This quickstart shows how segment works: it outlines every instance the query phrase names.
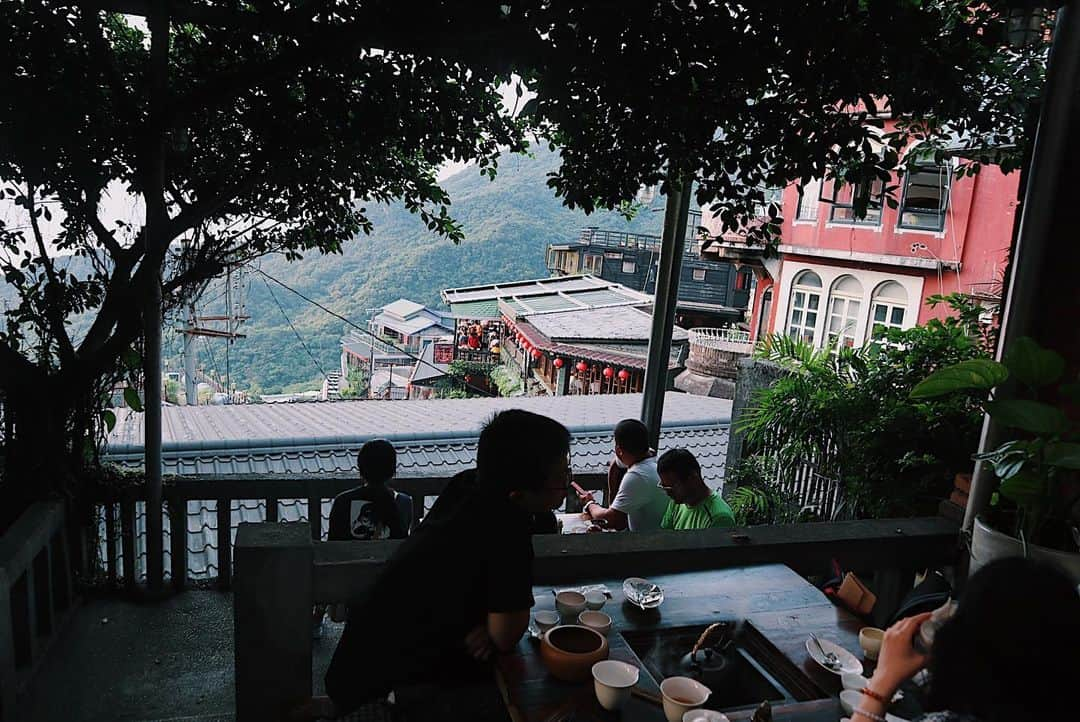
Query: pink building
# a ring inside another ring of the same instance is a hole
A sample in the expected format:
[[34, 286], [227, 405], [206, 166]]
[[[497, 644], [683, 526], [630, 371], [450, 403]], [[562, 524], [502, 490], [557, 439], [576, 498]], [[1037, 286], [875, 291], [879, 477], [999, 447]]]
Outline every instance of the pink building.
[[[754, 268], [756, 283], [749, 320], [752, 339], [773, 332], [804, 338], [818, 347], [840, 344], [858, 346], [870, 338], [876, 325], [906, 328], [944, 314], [944, 308], [931, 309], [924, 300], [929, 296], [960, 291], [982, 300], [989, 313], [996, 309], [1011, 242], [1019, 173], [1003, 174], [995, 167], [985, 167], [974, 177], [956, 177], [954, 160], [938, 166], [930, 153], [911, 158], [915, 145], [902, 161], [911, 164], [896, 177], [898, 209], [891, 208], [884, 202], [880, 182], [861, 189], [828, 181], [789, 186], [780, 193], [783, 221], [779, 257], [764, 259], [760, 249], [749, 248], [738, 239], [715, 240], [709, 249], [717, 255]], [[855, 220], [852, 211], [852, 191], [870, 195], [867, 217]]]

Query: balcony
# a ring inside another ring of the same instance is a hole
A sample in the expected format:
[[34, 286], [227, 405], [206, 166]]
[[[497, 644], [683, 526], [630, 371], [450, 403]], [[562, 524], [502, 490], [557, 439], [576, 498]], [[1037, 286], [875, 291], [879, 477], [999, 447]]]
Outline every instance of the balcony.
[[697, 328], [689, 330], [689, 354], [686, 364], [688, 369], [702, 375], [732, 379], [736, 377], [738, 359], [750, 355], [752, 348], [749, 332], [728, 328]]

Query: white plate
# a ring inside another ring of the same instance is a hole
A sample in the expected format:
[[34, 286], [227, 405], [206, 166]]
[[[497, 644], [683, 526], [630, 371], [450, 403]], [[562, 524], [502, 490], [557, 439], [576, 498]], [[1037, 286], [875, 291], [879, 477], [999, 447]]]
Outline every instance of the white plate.
[[832, 652], [839, 660], [842, 666], [838, 669], [831, 668], [825, 664], [824, 657], [818, 649], [817, 644], [808, 638], [805, 646], [810, 657], [824, 669], [838, 675], [845, 673], [863, 674], [864, 669], [861, 661], [850, 652], [842, 647], [828, 640], [820, 639], [822, 649], [826, 652]]
[[623, 590], [625, 598], [633, 604], [644, 610], [659, 607], [664, 600], [664, 594], [662, 588], [646, 579], [635, 577], [624, 579]]

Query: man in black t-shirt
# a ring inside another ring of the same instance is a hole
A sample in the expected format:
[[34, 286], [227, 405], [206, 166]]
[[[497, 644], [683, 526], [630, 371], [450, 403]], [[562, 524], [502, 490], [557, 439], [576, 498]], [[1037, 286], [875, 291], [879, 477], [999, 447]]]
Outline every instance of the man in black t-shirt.
[[498, 413], [482, 430], [478, 448], [476, 469], [460, 473], [450, 482], [429, 513], [388, 562], [365, 599], [349, 607], [349, 619], [325, 677], [328, 698], [317, 698], [294, 710], [294, 718], [337, 717], [390, 692], [394, 686], [409, 683], [457, 684], [491, 675], [491, 658], [516, 646], [527, 627], [533, 601], [532, 574], [531, 514], [557, 508], [565, 498], [568, 476], [570, 435], [564, 426], [548, 418], [518, 409]]

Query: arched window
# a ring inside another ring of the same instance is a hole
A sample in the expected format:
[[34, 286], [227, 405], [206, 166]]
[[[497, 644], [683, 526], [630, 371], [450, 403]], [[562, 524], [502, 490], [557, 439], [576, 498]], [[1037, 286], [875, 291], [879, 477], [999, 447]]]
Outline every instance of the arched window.
[[845, 275], [836, 280], [830, 294], [828, 314], [827, 341], [828, 348], [838, 348], [842, 346], [853, 347], [856, 343], [859, 326], [859, 317], [863, 295], [863, 287], [853, 276]]
[[870, 336], [875, 337], [885, 329], [890, 328], [903, 328], [908, 302], [908, 295], [906, 289], [900, 284], [894, 281], [887, 281], [876, 288], [871, 302], [870, 323]]
[[815, 345], [816, 329], [822, 289], [823, 285], [820, 277], [812, 271], [804, 271], [795, 278], [792, 288], [788, 327], [788, 335], [793, 338], [803, 340], [812, 345]]

